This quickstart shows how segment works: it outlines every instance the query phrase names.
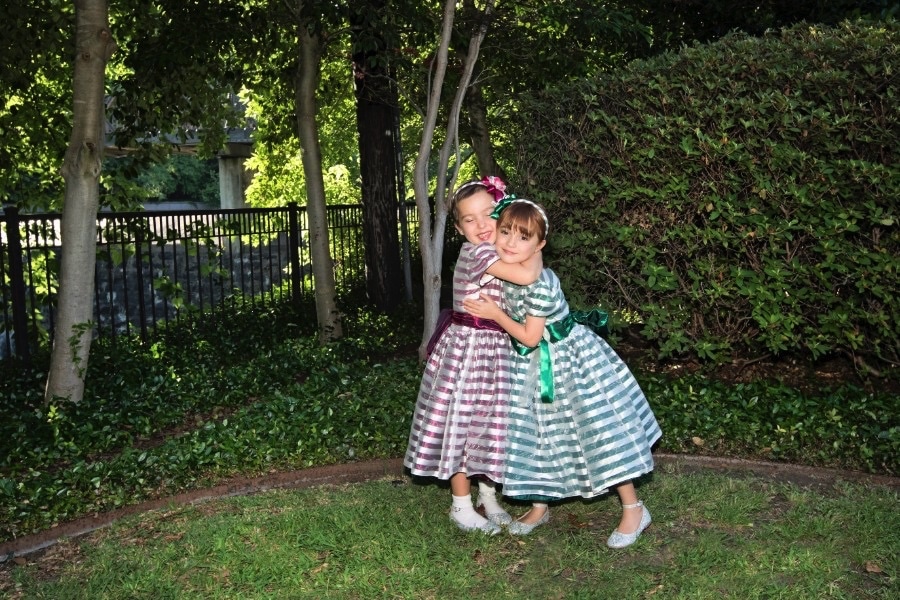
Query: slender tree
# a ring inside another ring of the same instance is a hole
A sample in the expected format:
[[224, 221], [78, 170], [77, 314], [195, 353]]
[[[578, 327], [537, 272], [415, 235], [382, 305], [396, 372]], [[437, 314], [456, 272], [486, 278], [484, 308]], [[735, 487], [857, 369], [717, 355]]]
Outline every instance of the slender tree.
[[99, 204], [99, 184], [104, 146], [104, 109], [106, 64], [117, 47], [109, 26], [107, 0], [75, 0], [76, 25], [73, 88], [73, 130], [62, 167], [62, 173], [66, 186], [61, 228], [61, 249], [60, 286], [56, 327], [44, 400], [63, 399], [78, 403], [83, 397], [86, 371], [92, 336], [93, 295], [96, 254], [96, 221]]
[[318, 85], [322, 47], [321, 37], [316, 31], [316, 25], [305, 15], [304, 0], [299, 0], [297, 7], [297, 36], [299, 44], [295, 91], [296, 97], [297, 129], [301, 146], [307, 196], [307, 212], [309, 219], [310, 251], [312, 256], [316, 306], [320, 339], [324, 342], [340, 338], [343, 334], [340, 314], [336, 305], [336, 293], [332, 258], [330, 253], [322, 163], [316, 119], [317, 112], [316, 93]]
[[442, 257], [449, 205], [447, 191], [454, 186], [459, 169], [459, 160], [453, 173], [448, 174], [451, 157], [459, 152], [459, 117], [463, 102], [487, 29], [487, 24], [494, 7], [494, 0], [488, 0], [476, 32], [471, 36], [461, 77], [450, 108], [445, 131], [445, 138], [439, 153], [437, 167], [437, 181], [434, 194], [435, 200], [433, 220], [429, 198], [429, 168], [448, 61], [449, 48], [456, 8], [455, 0], [445, 0], [439, 46], [434, 59], [421, 141], [415, 163], [414, 178], [414, 190], [420, 217], [419, 243], [423, 262], [424, 308], [424, 322], [423, 335], [419, 349], [419, 356], [424, 360], [427, 342], [435, 328], [439, 312]]

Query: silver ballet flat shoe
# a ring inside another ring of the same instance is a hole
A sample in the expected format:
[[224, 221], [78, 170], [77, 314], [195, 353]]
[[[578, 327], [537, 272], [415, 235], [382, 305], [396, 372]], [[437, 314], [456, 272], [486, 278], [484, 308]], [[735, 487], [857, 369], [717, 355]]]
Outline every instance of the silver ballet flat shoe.
[[452, 510], [449, 516], [450, 520], [460, 529], [463, 531], [479, 531], [492, 536], [501, 532], [501, 527], [492, 522], [486, 520], [484, 524], [479, 526], [469, 526], [459, 522], [453, 516]]
[[508, 528], [509, 533], [513, 535], [528, 535], [537, 527], [548, 522], [549, 520], [549, 507], [539, 520], [530, 524], [517, 520], [512, 521], [509, 525]]
[[499, 526], [506, 526], [512, 522], [512, 518], [509, 513], [502, 509], [498, 512], [488, 513], [483, 501], [479, 499], [476, 504], [476, 508], [484, 508], [486, 518], [492, 523]]
[[634, 532], [626, 534], [614, 529], [607, 541], [607, 546], [615, 549], [619, 549], [627, 547], [633, 544], [645, 529], [650, 525], [652, 521], [650, 513], [644, 506], [642, 500], [634, 504], [621, 505], [623, 509], [627, 509], [641, 507], [642, 511], [642, 516], [638, 527]]

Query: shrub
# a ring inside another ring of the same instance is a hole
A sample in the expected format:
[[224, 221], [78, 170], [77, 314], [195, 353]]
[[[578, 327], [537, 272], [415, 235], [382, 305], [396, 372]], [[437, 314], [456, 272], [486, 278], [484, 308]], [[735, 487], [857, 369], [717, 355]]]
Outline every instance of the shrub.
[[748, 383], [729, 384], [694, 375], [676, 378], [645, 375], [641, 383], [664, 430], [661, 449], [675, 453], [704, 454], [776, 461], [886, 473], [897, 473], [900, 467], [900, 422], [893, 407], [895, 401], [893, 394], [873, 394], [847, 383], [831, 388], [823, 388], [815, 393], [805, 393], [777, 381], [756, 381]]
[[600, 304], [614, 311], [632, 311], [641, 318], [643, 336], [656, 342], [664, 355], [692, 354], [713, 361], [727, 361], [735, 355], [801, 353], [814, 358], [841, 351], [877, 367], [900, 361], [900, 286], [898, 282], [900, 176], [897, 74], [900, 70], [900, 24], [847, 22], [836, 28], [801, 25], [755, 38], [735, 33], [718, 42], [631, 63], [627, 68], [551, 89], [524, 100], [512, 126], [518, 131], [517, 172], [525, 194], [547, 204], [552, 222], [547, 263], [559, 273], [573, 305]]

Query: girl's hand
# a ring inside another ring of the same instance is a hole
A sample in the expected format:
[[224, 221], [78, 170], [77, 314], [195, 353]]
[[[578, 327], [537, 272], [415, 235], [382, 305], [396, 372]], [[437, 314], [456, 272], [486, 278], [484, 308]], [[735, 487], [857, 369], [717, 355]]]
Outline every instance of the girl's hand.
[[478, 299], [468, 298], [464, 300], [463, 305], [467, 312], [477, 317], [495, 320], [502, 311], [498, 304], [482, 293]]

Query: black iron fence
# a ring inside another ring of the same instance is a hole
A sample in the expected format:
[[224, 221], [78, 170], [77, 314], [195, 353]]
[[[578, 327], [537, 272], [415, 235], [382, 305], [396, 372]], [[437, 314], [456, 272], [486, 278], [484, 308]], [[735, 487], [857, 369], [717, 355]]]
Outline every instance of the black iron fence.
[[[228, 304], [263, 305], [287, 299], [299, 302], [313, 294], [306, 208], [293, 204], [284, 208], [118, 212], [100, 213], [97, 222], [97, 260], [95, 269], [94, 336], [140, 335], [144, 340], [157, 325], [214, 313]], [[14, 208], [5, 208], [0, 221], [0, 360], [17, 354], [28, 362], [32, 348], [52, 342], [58, 282], [61, 214], [22, 215]], [[329, 235], [336, 283], [340, 294], [365, 287], [361, 205], [328, 206]], [[415, 204], [408, 204], [399, 220], [406, 240], [415, 240], [418, 221]]]

